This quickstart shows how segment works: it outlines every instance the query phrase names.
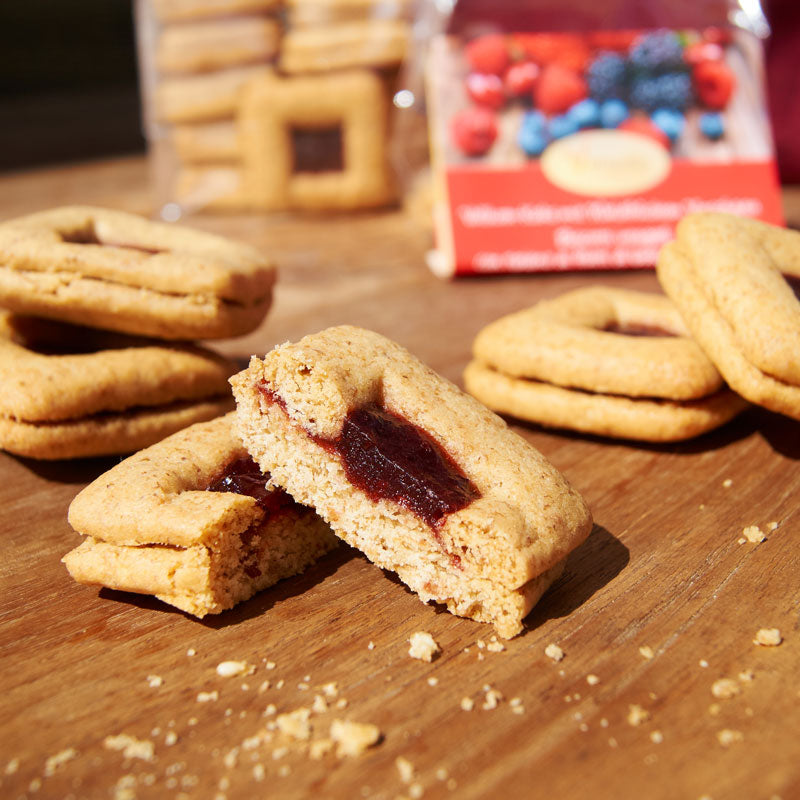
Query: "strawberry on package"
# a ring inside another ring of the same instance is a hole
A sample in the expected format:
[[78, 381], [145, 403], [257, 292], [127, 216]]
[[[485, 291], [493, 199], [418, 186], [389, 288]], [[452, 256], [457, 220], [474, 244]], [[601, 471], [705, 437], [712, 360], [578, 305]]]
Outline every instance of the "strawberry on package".
[[650, 267], [681, 215], [700, 209], [724, 210], [781, 223], [782, 217], [772, 142], [763, 93], [762, 41], [766, 29], [763, 17], [731, 0], [641, 3], [625, 0], [555, 2], [551, 0], [459, 0], [450, 15], [438, 19], [437, 33], [430, 38], [426, 58], [426, 95], [437, 208], [435, 213], [438, 256], [433, 262], [441, 274]]

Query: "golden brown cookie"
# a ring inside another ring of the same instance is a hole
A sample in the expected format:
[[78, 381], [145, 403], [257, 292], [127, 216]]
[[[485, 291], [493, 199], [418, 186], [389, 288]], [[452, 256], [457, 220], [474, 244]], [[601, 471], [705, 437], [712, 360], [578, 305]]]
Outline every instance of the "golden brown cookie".
[[298, 28], [287, 32], [282, 42], [279, 62], [281, 70], [290, 74], [314, 73], [358, 67], [392, 67], [402, 63], [408, 49], [409, 27], [404, 21], [396, 19], [371, 19], [366, 21], [350, 22], [319, 27]]
[[164, 22], [176, 22], [189, 21], [212, 17], [222, 17], [271, 11], [280, 7], [282, 0], [151, 0], [152, 6], [159, 21]]
[[156, 119], [162, 122], [175, 123], [198, 123], [232, 118], [238, 113], [239, 99], [242, 89], [249, 81], [258, 76], [270, 73], [272, 68], [268, 65], [258, 64], [231, 68], [206, 74], [170, 77], [160, 80], [154, 91], [154, 111]]
[[291, 28], [328, 26], [345, 22], [361, 22], [379, 19], [410, 19], [414, 8], [411, 0], [287, 0], [286, 4], [288, 21]]
[[217, 122], [177, 125], [171, 130], [171, 137], [174, 150], [180, 161], [184, 163], [196, 164], [235, 162], [241, 160], [241, 150], [236, 123], [232, 120], [222, 120]]
[[155, 57], [156, 67], [163, 74], [201, 73], [253, 64], [269, 62], [277, 55], [280, 36], [280, 27], [277, 20], [262, 16], [224, 18], [165, 27], [158, 38]]
[[720, 375], [687, 332], [680, 315], [667, 297], [600, 286], [581, 288], [494, 321], [477, 335], [473, 349], [475, 359], [464, 375], [466, 389], [493, 410], [545, 425], [648, 441], [669, 441], [690, 438], [725, 423], [747, 405], [725, 388]]
[[[266, 210], [301, 209], [312, 210], [351, 209], [384, 205], [396, 199], [396, 191], [388, 160], [388, 108], [383, 81], [368, 70], [352, 70], [320, 75], [282, 78], [271, 73], [249, 83], [243, 94], [240, 119], [240, 133], [243, 146], [246, 195], [259, 208]], [[303, 164], [302, 153], [316, 158], [321, 150], [332, 155], [333, 163]]]
[[231, 414], [206, 423], [194, 425], [128, 458], [94, 481], [73, 500], [69, 512], [70, 524], [87, 539], [62, 559], [75, 581], [152, 595], [197, 617], [227, 609], [282, 579], [297, 574], [338, 543], [328, 527], [310, 509], [299, 506], [279, 489], [265, 488], [269, 477], [262, 475], [231, 430]]
[[220, 338], [241, 335], [258, 327], [269, 308], [275, 276], [273, 263], [253, 247], [197, 230], [148, 220], [131, 214], [105, 209], [75, 206], [53, 209], [0, 224], [0, 305], [17, 312], [37, 315], [110, 330], [169, 339]]
[[800, 335], [800, 303], [782, 274], [800, 276], [800, 233], [750, 219], [715, 213], [687, 215], [677, 226], [677, 240], [664, 246], [659, 254], [657, 272], [661, 285], [679, 309], [691, 333], [731, 387], [748, 400], [800, 420], [800, 356], [797, 345]]
[[441, 602], [457, 615], [492, 623], [500, 636], [512, 637], [522, 630], [522, 619], [562, 569], [565, 556], [589, 534], [592, 517], [580, 496], [542, 455], [509, 429], [502, 420], [428, 368], [400, 346], [372, 332], [343, 325], [307, 337], [295, 344], [281, 345], [230, 380], [237, 400], [237, 429], [255, 461], [298, 501], [313, 506], [341, 538], [364, 552], [375, 564], [393, 571], [425, 601]]
[[0, 335], [0, 447], [15, 454], [38, 459], [58, 459], [131, 452], [151, 444], [188, 425], [217, 416], [232, 407], [226, 378], [235, 370], [232, 363], [202, 348], [185, 345], [166, 346], [160, 343], [33, 318], [22, 318], [3, 314]]

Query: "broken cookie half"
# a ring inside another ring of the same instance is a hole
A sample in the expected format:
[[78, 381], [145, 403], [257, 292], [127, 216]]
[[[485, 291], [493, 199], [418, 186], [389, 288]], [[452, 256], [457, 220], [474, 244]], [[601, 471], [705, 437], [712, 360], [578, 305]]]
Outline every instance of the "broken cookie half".
[[297, 574], [339, 543], [325, 523], [310, 509], [297, 504], [283, 490], [266, 487], [268, 479], [254, 463], [232, 431], [232, 413], [209, 422], [196, 424], [130, 457], [94, 481], [73, 500], [69, 512], [70, 525], [88, 538], [62, 559], [77, 582], [152, 595], [197, 617], [221, 612], [282, 579]]
[[582, 498], [541, 454], [512, 431], [497, 416], [417, 360], [401, 346], [373, 332], [342, 325], [277, 348], [231, 379], [237, 403], [236, 424], [238, 433], [256, 462], [298, 502], [314, 507], [338, 535], [379, 566], [394, 571], [422, 600], [444, 603], [452, 613], [493, 624], [500, 635], [508, 638], [522, 631], [522, 620], [561, 571], [566, 555], [587, 537], [593, 521]]

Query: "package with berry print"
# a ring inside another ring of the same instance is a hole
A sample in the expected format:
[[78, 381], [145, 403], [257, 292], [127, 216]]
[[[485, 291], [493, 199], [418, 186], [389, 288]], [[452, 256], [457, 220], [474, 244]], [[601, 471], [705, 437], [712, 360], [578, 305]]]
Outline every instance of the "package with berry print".
[[769, 29], [756, 3], [727, 0], [655, 0], [646, 4], [632, 0], [457, 0], [447, 14], [429, 10], [424, 70], [434, 194], [433, 211], [436, 246], [428, 263], [441, 276], [494, 273], [637, 268], [653, 268], [660, 246], [672, 238], [676, 222], [687, 213], [704, 210], [731, 212], [779, 224], [783, 222], [778, 180], [764, 94], [763, 43]]

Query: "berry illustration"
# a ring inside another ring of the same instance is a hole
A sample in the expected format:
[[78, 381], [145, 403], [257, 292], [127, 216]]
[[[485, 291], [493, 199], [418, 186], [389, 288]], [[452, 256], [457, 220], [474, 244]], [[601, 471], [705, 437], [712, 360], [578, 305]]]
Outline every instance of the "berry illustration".
[[622, 100], [616, 99], [612, 99], [604, 101], [600, 106], [600, 125], [604, 128], [617, 128], [629, 115], [629, 111], [628, 107]]
[[613, 98], [623, 98], [626, 92], [627, 70], [627, 64], [625, 59], [616, 53], [602, 53], [590, 64], [587, 73], [587, 81], [590, 95], [597, 100], [601, 101]]
[[650, 118], [637, 116], [627, 119], [618, 126], [618, 129], [642, 135], [652, 139], [668, 149], [670, 145], [669, 139], [661, 129], [651, 122]]
[[505, 74], [504, 81], [506, 91], [510, 96], [515, 97], [530, 96], [536, 83], [540, 70], [536, 64], [530, 61], [523, 61], [511, 65]]
[[561, 114], [550, 118], [548, 124], [548, 132], [553, 139], [559, 139], [577, 132], [579, 128], [575, 120], [568, 114]]
[[517, 140], [519, 147], [529, 156], [537, 156], [541, 154], [547, 145], [549, 141], [548, 135], [546, 130], [547, 118], [537, 110], [524, 114], [518, 135]]
[[651, 77], [639, 77], [633, 83], [630, 94], [630, 101], [632, 106], [648, 112], [652, 112], [660, 107], [678, 110], [683, 110], [691, 104], [692, 98], [692, 82], [690, 76], [683, 72], [673, 72]]
[[679, 138], [683, 131], [685, 126], [685, 117], [681, 112], [673, 109], [663, 108], [658, 108], [651, 116], [651, 121], [666, 134], [670, 141], [674, 142]]
[[720, 45], [712, 42], [705, 42], [701, 41], [688, 45], [684, 50], [684, 61], [690, 66], [694, 66], [707, 61], [721, 61], [724, 57], [724, 51]]
[[713, 140], [717, 140], [723, 137], [725, 132], [723, 116], [718, 112], [706, 112], [700, 115], [699, 122], [699, 126], [702, 134], [707, 138]]
[[574, 121], [578, 128], [587, 128], [600, 126], [600, 106], [598, 102], [591, 98], [587, 98], [573, 105], [567, 112], [567, 115]]
[[700, 102], [708, 108], [714, 110], [721, 110], [726, 106], [736, 86], [736, 79], [731, 69], [722, 61], [709, 61], [698, 64], [693, 71], [694, 86]]
[[466, 57], [471, 67], [475, 72], [492, 74], [500, 76], [504, 74], [510, 63], [510, 56], [505, 36], [498, 34], [487, 34], [470, 41], [466, 46]]
[[472, 107], [460, 111], [451, 119], [450, 128], [452, 138], [455, 144], [466, 156], [479, 156], [488, 152], [497, 137], [498, 131], [494, 112], [484, 107]]
[[643, 35], [635, 41], [630, 50], [630, 61], [634, 68], [651, 73], [673, 70], [683, 65], [683, 48], [680, 40], [675, 32], [667, 30], [661, 30]]
[[558, 64], [550, 64], [543, 69], [534, 89], [534, 99], [537, 107], [546, 113], [557, 114], [565, 112], [568, 108], [587, 96], [587, 89], [585, 81], [579, 74]]
[[466, 77], [465, 86], [468, 94], [475, 103], [495, 109], [501, 109], [505, 102], [505, 92], [503, 80], [495, 74], [477, 73], [471, 73]]

